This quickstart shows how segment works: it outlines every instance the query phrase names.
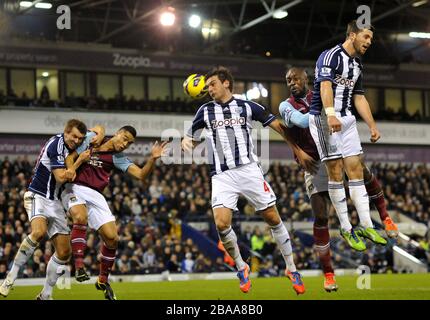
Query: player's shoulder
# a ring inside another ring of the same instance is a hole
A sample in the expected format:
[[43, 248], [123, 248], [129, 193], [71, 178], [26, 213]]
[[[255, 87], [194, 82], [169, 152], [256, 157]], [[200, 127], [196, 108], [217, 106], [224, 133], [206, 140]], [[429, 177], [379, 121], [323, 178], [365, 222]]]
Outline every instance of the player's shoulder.
[[53, 152], [62, 153], [64, 149], [64, 138], [62, 134], [57, 134], [49, 139], [46, 144], [46, 147], [49, 152]]
[[196, 113], [196, 115], [200, 113], [204, 112], [204, 110], [214, 106], [215, 105], [214, 101], [210, 101], [208, 102], [207, 102], [200, 106]]
[[318, 62], [325, 64], [329, 64], [332, 59], [339, 56], [342, 50], [342, 49], [340, 45], [337, 45], [333, 47], [325, 50], [321, 53], [318, 59]]
[[265, 110], [266, 108], [262, 105], [254, 101], [248, 100], [243, 99], [235, 98], [236, 101], [244, 105], [248, 105], [251, 109], [251, 110], [256, 108], [257, 109], [261, 109]]

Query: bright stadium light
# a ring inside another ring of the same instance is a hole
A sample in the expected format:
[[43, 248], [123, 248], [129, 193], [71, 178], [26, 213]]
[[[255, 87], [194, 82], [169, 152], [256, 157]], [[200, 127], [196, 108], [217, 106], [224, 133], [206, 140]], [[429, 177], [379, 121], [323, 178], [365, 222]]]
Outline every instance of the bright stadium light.
[[38, 2], [40, 3], [36, 3], [35, 6], [36, 8], [43, 9], [50, 9], [52, 8], [52, 4], [51, 3], [43, 2]]
[[166, 9], [168, 10], [163, 11], [160, 16], [160, 23], [164, 26], [171, 26], [174, 24], [175, 20], [174, 8], [170, 7]]
[[190, 27], [195, 28], [199, 27], [201, 23], [201, 19], [199, 15], [194, 14], [189, 17], [188, 23]]
[[22, 7], [27, 8], [32, 6], [33, 5], [32, 1], [22, 1], [19, 3], [20, 7]]
[[412, 4], [413, 7], [418, 7], [427, 3], [429, 1], [427, 0], [419, 0], [421, 1], [417, 1]]
[[430, 39], [430, 33], [424, 32], [410, 32], [409, 35], [409, 37], [413, 38]]
[[282, 19], [288, 16], [288, 12], [284, 10], [278, 10], [273, 13], [273, 18], [278, 19]]

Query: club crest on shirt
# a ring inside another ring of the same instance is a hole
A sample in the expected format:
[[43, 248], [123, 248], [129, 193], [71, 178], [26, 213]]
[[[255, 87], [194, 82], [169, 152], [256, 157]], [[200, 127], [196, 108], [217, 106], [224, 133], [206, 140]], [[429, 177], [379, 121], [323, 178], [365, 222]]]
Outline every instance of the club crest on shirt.
[[95, 155], [93, 155], [88, 162], [91, 165], [95, 167], [97, 167], [102, 168], [103, 166], [103, 162], [99, 160], [99, 157]]

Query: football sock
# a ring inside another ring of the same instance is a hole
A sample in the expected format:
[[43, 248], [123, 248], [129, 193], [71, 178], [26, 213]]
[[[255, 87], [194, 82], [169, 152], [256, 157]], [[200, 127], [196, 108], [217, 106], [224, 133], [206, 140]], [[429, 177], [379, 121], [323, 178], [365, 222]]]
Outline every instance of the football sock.
[[243, 260], [241, 255], [237, 241], [237, 237], [234, 231], [230, 225], [226, 230], [220, 231], [218, 231], [218, 234], [221, 241], [225, 249], [232, 258], [234, 259], [236, 266], [237, 269], [240, 270], [244, 268], [246, 264]]
[[342, 230], [349, 231], [353, 228], [349, 220], [348, 215], [347, 202], [345, 190], [343, 185], [343, 181], [339, 182], [333, 181], [328, 181], [328, 189], [329, 196], [337, 214]]
[[82, 268], [84, 267], [84, 263], [83, 262], [86, 246], [86, 236], [87, 226], [82, 224], [73, 224], [72, 230], [71, 233], [71, 243], [73, 256], [74, 260], [74, 264], [76, 269]]
[[313, 229], [314, 241], [315, 241], [314, 248], [318, 255], [322, 269], [324, 273], [333, 273], [334, 271], [331, 262], [330, 239], [328, 226], [319, 226], [314, 223]]
[[375, 174], [372, 174], [370, 180], [365, 182], [365, 186], [368, 194], [369, 195], [369, 199], [375, 206], [380, 216], [381, 221], [383, 221], [388, 217], [389, 217], [386, 207], [385, 199], [382, 188], [381, 187], [378, 181], [374, 175]]
[[103, 242], [101, 249], [101, 258], [100, 267], [99, 282], [105, 283], [108, 282], [108, 277], [114, 264], [115, 260], [116, 252], [116, 248], [113, 249], [109, 248]]
[[291, 272], [296, 272], [296, 267], [294, 261], [291, 242], [288, 231], [285, 226], [282, 220], [277, 226], [271, 226], [271, 232], [274, 238], [277, 243], [286, 264], [286, 268]]
[[51, 297], [53, 289], [56, 284], [59, 277], [65, 273], [66, 269], [66, 265], [67, 261], [60, 260], [56, 255], [55, 252], [51, 257], [48, 263], [47, 268], [45, 283], [41, 294], [45, 299]]
[[361, 225], [366, 228], [369, 227], [374, 227], [370, 217], [369, 198], [366, 189], [364, 185], [364, 180], [349, 180], [349, 188], [350, 196], [353, 202], [358, 213]]
[[37, 241], [32, 240], [31, 235], [29, 235], [23, 240], [15, 257], [14, 260], [12, 267], [7, 277], [11, 282], [15, 281], [18, 275], [20, 269], [29, 259], [33, 254], [38, 245]]

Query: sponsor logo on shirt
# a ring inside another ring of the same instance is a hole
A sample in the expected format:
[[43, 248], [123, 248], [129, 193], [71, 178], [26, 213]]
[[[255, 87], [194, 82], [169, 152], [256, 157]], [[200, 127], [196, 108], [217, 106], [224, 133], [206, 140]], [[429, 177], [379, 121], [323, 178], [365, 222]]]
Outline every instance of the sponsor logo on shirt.
[[340, 75], [337, 74], [335, 77], [335, 80], [334, 80], [336, 84], [341, 85], [347, 87], [351, 89], [353, 89], [355, 85], [355, 81], [354, 80], [345, 78]]
[[211, 121], [212, 128], [215, 129], [219, 127], [229, 127], [237, 125], [244, 125], [246, 121], [244, 117], [240, 117], [238, 118], [233, 118], [221, 120], [215, 120]]

